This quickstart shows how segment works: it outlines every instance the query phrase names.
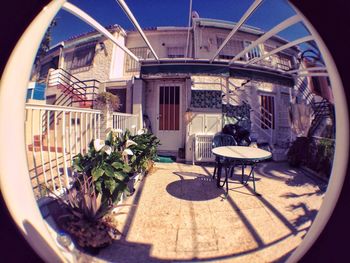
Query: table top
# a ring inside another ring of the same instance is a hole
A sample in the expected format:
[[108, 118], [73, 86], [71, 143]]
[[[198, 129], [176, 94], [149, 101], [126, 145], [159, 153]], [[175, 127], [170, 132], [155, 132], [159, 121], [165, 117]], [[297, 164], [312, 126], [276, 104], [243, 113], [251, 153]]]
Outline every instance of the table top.
[[272, 153], [268, 151], [259, 148], [243, 146], [221, 146], [212, 149], [212, 153], [219, 156], [224, 157], [226, 157], [238, 160], [245, 160], [258, 161], [268, 159], [272, 156]]

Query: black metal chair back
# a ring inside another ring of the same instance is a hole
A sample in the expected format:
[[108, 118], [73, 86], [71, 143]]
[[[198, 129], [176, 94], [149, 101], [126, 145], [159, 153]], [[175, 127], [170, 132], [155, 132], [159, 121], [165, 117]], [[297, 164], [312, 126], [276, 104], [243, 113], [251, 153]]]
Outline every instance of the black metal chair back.
[[238, 144], [232, 135], [224, 134], [216, 134], [213, 139], [212, 146], [214, 148], [222, 146], [235, 146]]
[[[232, 135], [220, 133], [214, 136], [212, 143], [212, 148], [214, 148], [222, 146], [237, 146], [237, 143], [235, 139]], [[219, 165], [225, 163], [230, 162], [230, 159], [228, 158], [216, 156], [215, 161], [215, 165], [213, 174], [213, 178], [215, 178], [216, 174], [219, 172], [220, 175], [222, 171], [218, 171]], [[221, 179], [218, 179], [218, 182], [217, 185], [220, 186], [220, 182], [219, 181]], [[219, 177], [221, 176], [219, 175], [218, 175]]]

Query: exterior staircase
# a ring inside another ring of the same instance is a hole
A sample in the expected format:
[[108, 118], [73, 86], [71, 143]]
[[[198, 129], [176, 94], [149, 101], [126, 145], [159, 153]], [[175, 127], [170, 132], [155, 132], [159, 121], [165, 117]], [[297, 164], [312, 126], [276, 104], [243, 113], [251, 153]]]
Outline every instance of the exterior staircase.
[[[306, 77], [302, 78], [298, 78], [296, 83], [295, 88], [300, 93], [307, 103], [311, 105], [313, 112], [312, 116], [313, 118], [310, 129], [309, 128], [308, 136], [313, 136], [317, 130], [321, 130], [327, 125], [326, 123], [328, 119], [334, 124], [335, 117], [334, 112], [334, 105], [324, 98], [318, 101], [317, 101], [315, 96], [308, 87]], [[334, 126], [333, 124], [333, 130]]]
[[99, 81], [95, 80], [86, 80], [82, 81], [65, 70], [60, 68], [55, 70], [51, 71], [49, 76], [47, 85], [48, 89], [60, 94], [52, 103], [53, 105], [66, 106], [70, 106], [84, 108], [93, 108], [98, 93]]
[[[84, 108], [93, 108], [95, 100], [96, 100], [99, 88], [99, 81], [95, 80], [86, 80], [82, 81], [63, 69], [56, 69], [49, 72], [47, 83], [47, 90], [48, 94], [56, 94], [56, 99], [48, 103], [49, 104], [60, 106]], [[32, 143], [28, 146], [28, 150], [38, 152], [41, 150], [61, 153], [63, 148], [53, 144], [62, 145], [62, 117], [63, 112], [45, 111], [42, 117], [42, 135], [34, 135]], [[76, 117], [75, 121], [80, 122], [80, 117]], [[64, 129], [65, 127], [67, 130], [67, 120]], [[68, 121], [69, 116], [65, 116]]]
[[[321, 133], [325, 128], [328, 125], [334, 123], [334, 106], [325, 99], [324, 98], [321, 102], [313, 103], [313, 111], [314, 109], [313, 116], [313, 120], [310, 127], [308, 135], [311, 136], [317, 133]], [[335, 127], [333, 124], [333, 129], [332, 133], [334, 134], [335, 133], [334, 129]], [[331, 121], [327, 123], [327, 120]], [[323, 134], [318, 134], [321, 135]]]
[[266, 143], [272, 146], [274, 138], [272, 129], [267, 126], [272, 126], [272, 121], [273, 117], [271, 113], [270, 113], [264, 108], [259, 105], [257, 107], [256, 103], [252, 102], [249, 95], [243, 90], [242, 90], [239, 95], [240, 102], [234, 101], [239, 104], [243, 103], [251, 105], [250, 121], [251, 119], [251, 138], [257, 142], [262, 144]]
[[[83, 81], [72, 75], [64, 69], [59, 68], [50, 72], [47, 83], [47, 88], [51, 93], [60, 94], [51, 104], [59, 106], [63, 106], [83, 108], [94, 108], [94, 103], [97, 97], [100, 83], [99, 81], [94, 79], [90, 80], [85, 80]], [[48, 117], [46, 112], [43, 117], [43, 131], [47, 131], [47, 121], [50, 120], [50, 126], [51, 128], [54, 120], [54, 114], [52, 111]], [[57, 126], [61, 118], [61, 113], [59, 113], [57, 117]]]

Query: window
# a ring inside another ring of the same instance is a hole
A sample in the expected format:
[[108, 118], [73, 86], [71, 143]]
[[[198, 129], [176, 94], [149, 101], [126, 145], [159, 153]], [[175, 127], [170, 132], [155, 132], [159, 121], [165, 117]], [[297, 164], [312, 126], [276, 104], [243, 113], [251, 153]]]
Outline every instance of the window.
[[[282, 53], [278, 53], [269, 57], [269, 59], [274, 61], [275, 65], [278, 69], [289, 70], [292, 68], [292, 57], [288, 55]], [[265, 54], [266, 53], [268, 53], [274, 50], [274, 48], [270, 46], [266, 45], [264, 45]]]
[[[141, 59], [153, 58], [153, 55], [148, 47], [140, 47], [136, 48], [129, 48], [130, 51], [136, 56]], [[125, 64], [126, 72], [134, 72], [140, 70], [140, 66], [138, 62], [128, 55], [127, 54]]]
[[52, 105], [54, 105], [56, 100], [56, 95], [50, 95], [46, 97], [46, 103]]
[[166, 131], [173, 130], [180, 130], [180, 86], [160, 86], [159, 91], [159, 130]]
[[275, 127], [275, 110], [274, 97], [272, 96], [262, 95], [260, 96], [261, 102], [261, 128], [264, 129], [274, 129]]
[[185, 50], [184, 52], [184, 47], [168, 47], [167, 49], [167, 53], [169, 58], [183, 58], [184, 56]]
[[191, 107], [194, 108], [204, 108], [221, 109], [222, 107], [222, 92], [217, 90], [192, 90], [191, 93]]
[[[236, 55], [243, 50], [243, 42], [239, 40], [229, 40], [222, 50], [221, 50], [219, 54], [219, 58], [224, 59], [231, 59]], [[224, 42], [224, 38], [217, 37], [217, 47], [219, 48], [222, 44]]]
[[73, 50], [73, 55], [71, 64], [70, 69], [75, 69], [83, 67], [89, 66], [92, 64], [95, 52], [96, 41], [92, 43], [76, 46], [74, 52]]
[[[253, 59], [257, 57], [260, 57], [261, 55], [261, 51], [259, 47], [260, 46], [257, 46], [255, 47], [248, 52], [246, 54], [246, 59], [249, 60]], [[244, 48], [248, 47], [251, 43], [250, 41], [244, 41]]]

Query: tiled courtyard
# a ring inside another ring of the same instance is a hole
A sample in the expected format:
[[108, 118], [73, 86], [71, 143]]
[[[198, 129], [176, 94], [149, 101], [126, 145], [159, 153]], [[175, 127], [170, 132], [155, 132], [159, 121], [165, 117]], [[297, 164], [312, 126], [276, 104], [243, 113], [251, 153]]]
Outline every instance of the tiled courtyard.
[[156, 163], [154, 171], [143, 179], [137, 186], [137, 191], [126, 203], [136, 205], [123, 207], [118, 216], [118, 228], [123, 234], [120, 240], [116, 241], [110, 246], [100, 251], [94, 261], [123, 262], [243, 262], [282, 262], [300, 243], [307, 232], [321, 205], [327, 185], [318, 179], [312, 177], [299, 170], [292, 169], [285, 163], [266, 162], [256, 166], [256, 183], [257, 191], [263, 196], [255, 196], [252, 187], [252, 181], [247, 187], [240, 183], [240, 168], [236, 169], [234, 177], [229, 181], [229, 195], [225, 199], [224, 190], [217, 188], [215, 182], [210, 178], [214, 167], [210, 165], [190, 165], [178, 163]]

